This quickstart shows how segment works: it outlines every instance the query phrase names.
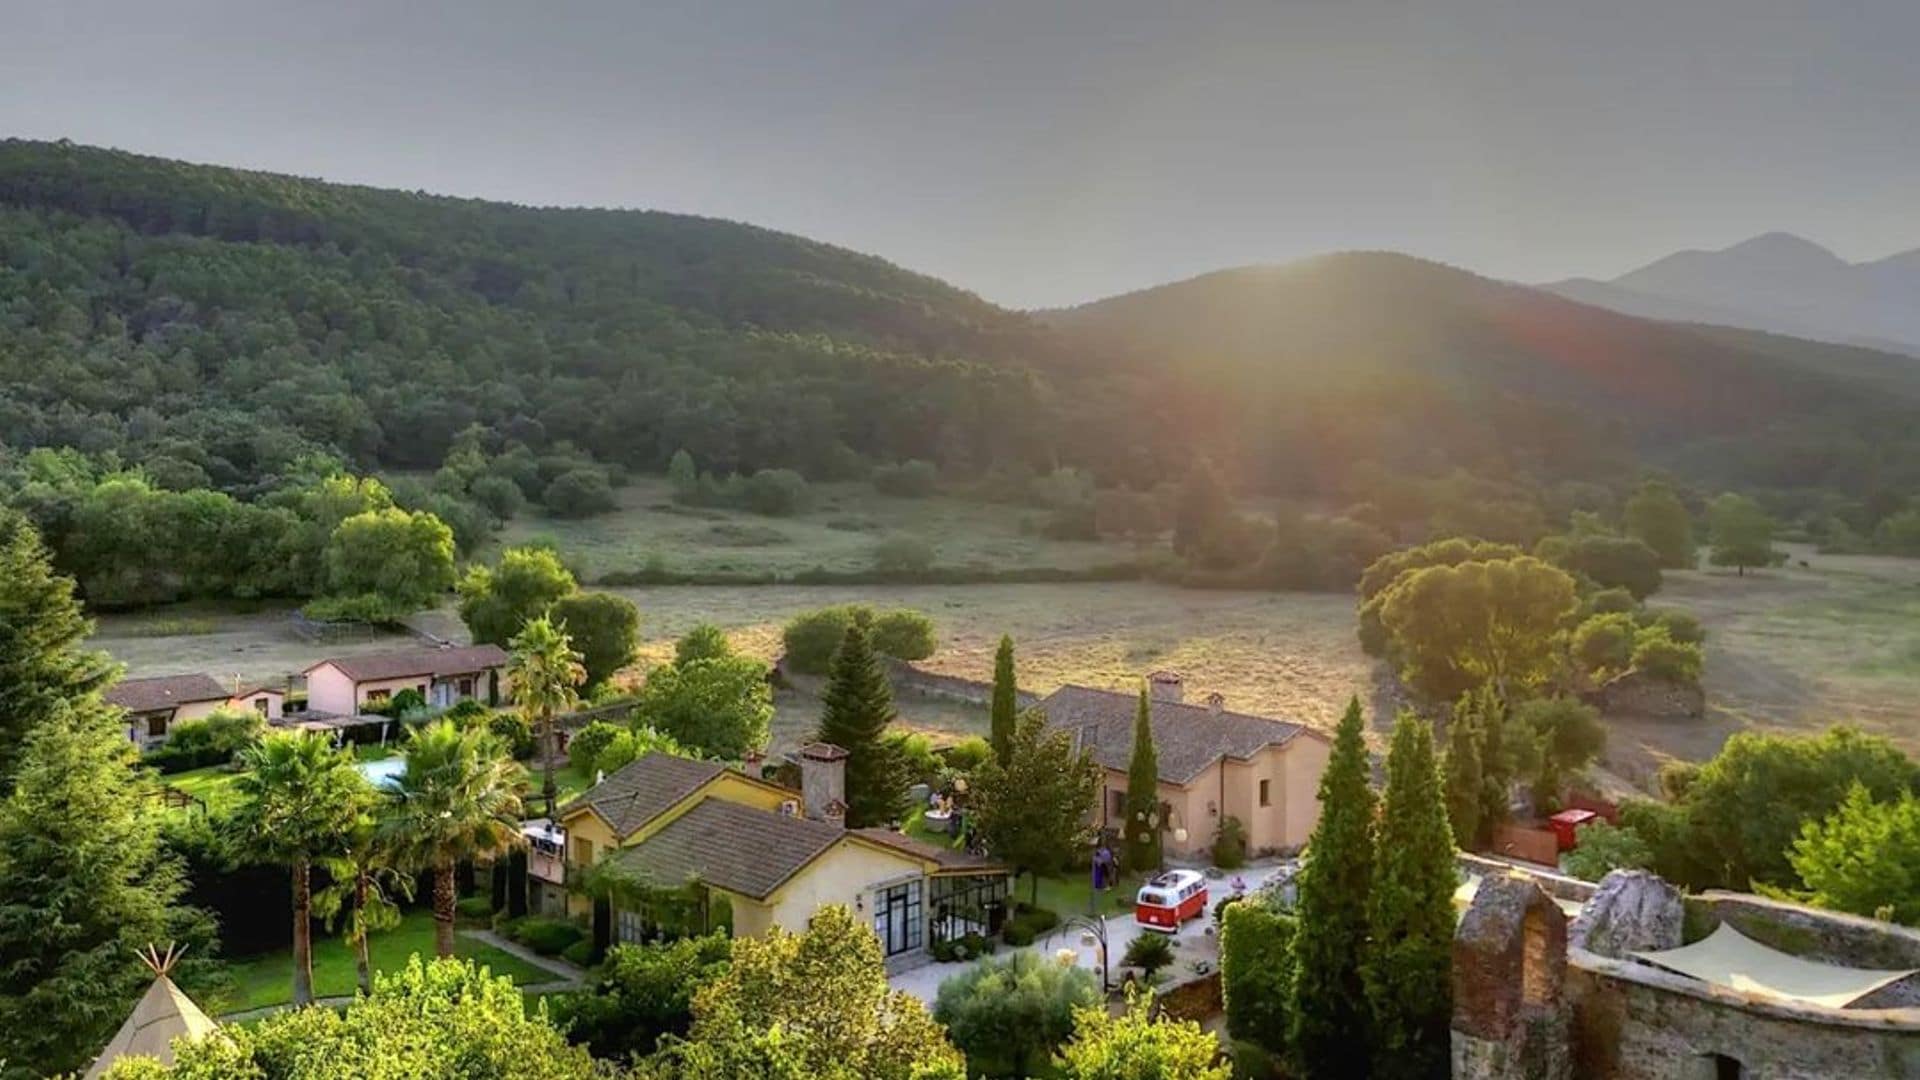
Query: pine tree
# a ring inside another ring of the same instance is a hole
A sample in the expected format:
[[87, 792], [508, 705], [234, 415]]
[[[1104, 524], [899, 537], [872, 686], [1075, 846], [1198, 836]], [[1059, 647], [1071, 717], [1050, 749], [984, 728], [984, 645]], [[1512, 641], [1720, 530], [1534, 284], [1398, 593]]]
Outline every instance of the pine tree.
[[6, 791], [29, 732], [47, 720], [61, 705], [103, 688], [114, 675], [114, 667], [105, 656], [79, 647], [93, 629], [74, 596], [74, 581], [53, 572], [48, 552], [33, 527], [21, 516], [0, 508], [0, 793]]
[[1128, 867], [1138, 872], [1156, 871], [1162, 863], [1162, 832], [1165, 822], [1161, 820], [1157, 785], [1158, 781], [1157, 758], [1150, 721], [1150, 701], [1148, 690], [1143, 686], [1140, 692], [1125, 802], [1124, 843]]
[[0, 962], [0, 1058], [47, 1075], [84, 1066], [120, 1023], [153, 976], [136, 959], [135, 950], [151, 943], [192, 944], [196, 956], [205, 957], [212, 927], [198, 912], [174, 906], [185, 887], [181, 869], [160, 847], [157, 815], [147, 808], [134, 778], [135, 752], [110, 709], [90, 695], [70, 704], [56, 703], [29, 735], [19, 757], [14, 791], [0, 806]]
[[1455, 924], [1452, 899], [1455, 888], [1454, 850], [1428, 722], [1407, 712], [1398, 718], [1387, 762], [1388, 774], [1367, 908], [1369, 939], [1363, 972], [1371, 1014], [1372, 1076], [1389, 1080], [1444, 1080], [1450, 1074], [1451, 949]]
[[1482, 805], [1485, 785], [1481, 757], [1481, 735], [1473, 714], [1456, 711], [1448, 726], [1448, 744], [1444, 764], [1445, 797], [1447, 814], [1455, 844], [1462, 849], [1471, 849], [1479, 843]]
[[1298, 887], [1291, 1039], [1300, 1072], [1309, 1078], [1368, 1076], [1369, 1012], [1361, 969], [1364, 960], [1373, 865], [1374, 794], [1371, 790], [1361, 708], [1355, 697], [1340, 722], [1330, 758], [1319, 787], [1320, 819], [1310, 839]]
[[905, 812], [905, 776], [892, 749], [884, 743], [883, 736], [895, 715], [888, 678], [875, 657], [864, 622], [852, 621], [832, 659], [829, 681], [824, 694], [822, 716], [817, 738], [847, 750], [845, 782], [848, 827], [883, 826], [896, 820]]
[[1018, 705], [1013, 643], [1011, 637], [1003, 634], [996, 654], [991, 705], [990, 735], [995, 756], [1002, 766], [1008, 765], [1016, 724]]

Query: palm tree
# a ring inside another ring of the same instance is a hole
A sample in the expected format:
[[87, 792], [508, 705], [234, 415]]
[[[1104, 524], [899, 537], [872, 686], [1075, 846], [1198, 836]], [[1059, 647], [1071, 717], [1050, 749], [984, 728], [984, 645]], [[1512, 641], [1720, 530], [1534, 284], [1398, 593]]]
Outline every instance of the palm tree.
[[580, 653], [574, 650], [569, 635], [544, 615], [528, 621], [510, 641], [511, 655], [508, 667], [513, 692], [530, 726], [538, 733], [543, 772], [542, 795], [548, 817], [553, 814], [556, 795], [554, 760], [557, 755], [553, 731], [556, 716], [578, 705], [577, 687], [587, 678]]
[[391, 929], [400, 922], [400, 909], [393, 897], [411, 901], [414, 890], [414, 877], [399, 866], [399, 854], [392, 835], [381, 829], [382, 819], [375, 812], [364, 813], [351, 830], [341, 854], [321, 860], [333, 883], [314, 896], [314, 910], [327, 921], [330, 930], [341, 913], [347, 913], [345, 940], [354, 948], [359, 986], [363, 994], [372, 994], [371, 969], [368, 938], [371, 933]]
[[275, 732], [242, 753], [242, 772], [234, 785], [244, 799], [235, 821], [242, 843], [258, 856], [288, 863], [292, 871], [293, 960], [293, 1001], [298, 1006], [312, 1001], [311, 896], [310, 873], [313, 862], [341, 854], [356, 821], [367, 811], [375, 796], [349, 750], [334, 748], [324, 735]]
[[382, 834], [391, 841], [405, 866], [432, 870], [437, 955], [452, 956], [454, 947], [455, 867], [460, 861], [483, 855], [498, 855], [521, 841], [520, 818], [526, 773], [489, 731], [459, 729], [451, 721], [441, 720], [413, 731], [404, 747], [406, 768], [397, 779], [394, 813], [383, 823]]

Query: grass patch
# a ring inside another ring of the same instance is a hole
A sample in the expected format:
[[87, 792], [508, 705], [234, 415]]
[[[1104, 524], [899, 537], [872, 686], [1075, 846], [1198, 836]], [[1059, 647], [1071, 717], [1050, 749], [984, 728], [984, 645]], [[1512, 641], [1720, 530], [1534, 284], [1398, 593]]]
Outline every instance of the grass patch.
[[1063, 541], [1043, 537], [1033, 526], [1047, 511], [1031, 507], [986, 503], [944, 496], [905, 498], [882, 495], [865, 482], [813, 483], [813, 507], [805, 512], [774, 519], [737, 509], [677, 506], [664, 476], [638, 476], [616, 494], [621, 507], [613, 513], [579, 520], [556, 520], [527, 515], [510, 523], [479, 557], [491, 561], [502, 547], [525, 543], [538, 536], [551, 538], [562, 555], [591, 581], [612, 573], [635, 573], [652, 563], [675, 576], [743, 575], [785, 577], [811, 572], [842, 574], [871, 571], [875, 536], [900, 534], [924, 537], [937, 546], [937, 567], [978, 572], [1049, 568], [1069, 572], [1133, 561], [1137, 551], [1129, 540]]
[[[231, 995], [216, 1003], [213, 1012], [234, 1012], [287, 1003], [291, 1000], [292, 958], [290, 950], [230, 962], [225, 966], [233, 984]], [[377, 972], [402, 968], [414, 953], [428, 958], [434, 954], [434, 925], [430, 912], [423, 909], [408, 913], [395, 929], [370, 938], [371, 963]], [[313, 976], [315, 997], [351, 996], [358, 986], [353, 952], [339, 936], [328, 936], [315, 939], [313, 950]], [[490, 968], [493, 975], [511, 978], [516, 985], [553, 981], [556, 977], [497, 948], [462, 936], [456, 938], [456, 955]]]

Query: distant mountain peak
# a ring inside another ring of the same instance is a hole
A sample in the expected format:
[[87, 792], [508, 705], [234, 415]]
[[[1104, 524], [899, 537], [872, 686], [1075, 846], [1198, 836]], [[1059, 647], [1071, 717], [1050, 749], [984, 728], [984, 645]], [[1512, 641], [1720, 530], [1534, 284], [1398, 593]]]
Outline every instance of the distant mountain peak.
[[1722, 249], [1719, 254], [1776, 259], [1815, 260], [1836, 265], [1846, 265], [1845, 261], [1824, 246], [1794, 234], [1782, 231], [1771, 231]]
[[1773, 230], [1718, 250], [1685, 249], [1607, 281], [1572, 279], [1543, 286], [1572, 299], [1647, 318], [1729, 325], [1819, 340], [1894, 348], [1910, 352], [1920, 349], [1920, 310], [1913, 306], [1913, 297], [1920, 294], [1920, 250], [1893, 255], [1875, 262], [1851, 263], [1820, 244], [1791, 233]]

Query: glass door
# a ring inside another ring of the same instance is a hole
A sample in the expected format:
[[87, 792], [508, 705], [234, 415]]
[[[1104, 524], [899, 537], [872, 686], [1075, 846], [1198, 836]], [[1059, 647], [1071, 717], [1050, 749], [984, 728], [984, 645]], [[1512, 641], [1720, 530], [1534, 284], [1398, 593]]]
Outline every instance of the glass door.
[[922, 882], [914, 881], [880, 891], [876, 894], [874, 926], [888, 957], [918, 949], [923, 946], [925, 925]]

